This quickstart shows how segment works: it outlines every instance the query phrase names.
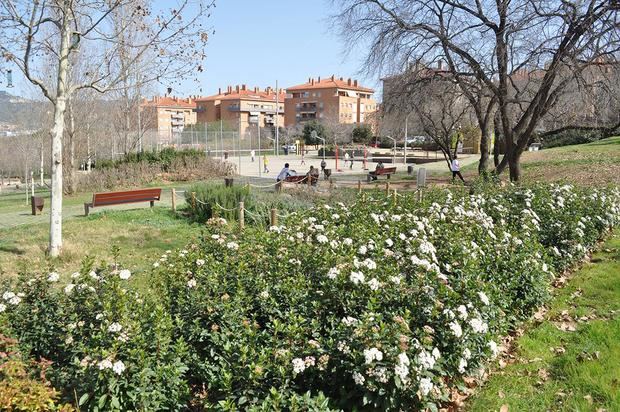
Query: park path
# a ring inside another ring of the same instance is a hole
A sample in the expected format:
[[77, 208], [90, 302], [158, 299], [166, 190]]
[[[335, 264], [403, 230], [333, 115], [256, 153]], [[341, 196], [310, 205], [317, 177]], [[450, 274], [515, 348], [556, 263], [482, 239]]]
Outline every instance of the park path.
[[[241, 164], [241, 176], [237, 177], [241, 182], [264, 187], [260, 190], [269, 190], [268, 186], [274, 183], [277, 175], [286, 162], [299, 173], [305, 173], [311, 164], [319, 168], [321, 159], [312, 154], [306, 157], [305, 165], [301, 165], [301, 156], [292, 155], [268, 156], [270, 172], [266, 174], [258, 172], [258, 161], [252, 162], [249, 156], [238, 158], [230, 158], [229, 161], [237, 165]], [[44, 210], [41, 215], [33, 216], [30, 211], [30, 206], [25, 203], [25, 192], [9, 191], [5, 189], [0, 195], [0, 231], [26, 225], [45, 223], [49, 222], [49, 192], [36, 194], [46, 198]], [[92, 193], [85, 193], [74, 196], [64, 196], [63, 220], [74, 219], [84, 216], [83, 203], [91, 199]], [[341, 167], [342, 172], [334, 172], [332, 176], [335, 181], [352, 182], [359, 180], [365, 181], [368, 171], [363, 170], [361, 161], [356, 161], [352, 169]], [[440, 158], [437, 162], [427, 163], [423, 165], [414, 165], [415, 168], [424, 167], [430, 173], [447, 172], [447, 168], [444, 160]], [[95, 214], [102, 210], [126, 210], [146, 207], [145, 204], [129, 204], [91, 210], [91, 213]], [[162, 200], [156, 204], [160, 207], [171, 207], [171, 196], [170, 187], [163, 187]], [[461, 159], [461, 166], [465, 167], [478, 161], [478, 157], [465, 155]], [[396, 163], [398, 173], [405, 173], [408, 165]], [[177, 205], [184, 204], [184, 193], [177, 193]], [[327, 159], [328, 168], [335, 169], [335, 159]], [[181, 191], [187, 188], [190, 184], [179, 184], [176, 188]], [[368, 163], [368, 169], [374, 170], [376, 163]]]

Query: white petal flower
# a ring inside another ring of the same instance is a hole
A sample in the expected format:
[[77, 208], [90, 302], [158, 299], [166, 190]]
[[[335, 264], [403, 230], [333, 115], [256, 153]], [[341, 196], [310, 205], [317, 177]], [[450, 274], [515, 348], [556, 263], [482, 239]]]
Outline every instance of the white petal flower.
[[358, 385], [362, 386], [364, 384], [365, 380], [364, 376], [358, 372], [354, 372], [353, 375], [354, 382]]
[[365, 277], [363, 273], [361, 272], [355, 272], [355, 271], [351, 273], [350, 278], [351, 282], [352, 282], [357, 285], [357, 284], [364, 283]]
[[227, 248], [233, 250], [237, 250], [239, 249], [239, 245], [235, 242], [231, 242], [233, 241], [227, 243]]
[[98, 274], [94, 271], [90, 271], [89, 274], [90, 277], [95, 280], [99, 280], [100, 278]]
[[47, 280], [50, 282], [58, 282], [60, 276], [59, 275], [57, 272], [53, 272], [49, 273]]
[[379, 289], [380, 285], [379, 281], [375, 278], [373, 278], [367, 283], [371, 290], [375, 291]]
[[113, 366], [112, 361], [108, 359], [104, 359], [98, 363], [98, 367], [100, 370], [111, 369]]
[[419, 384], [419, 389], [422, 396], [426, 396], [430, 393], [434, 386], [430, 378], [421, 378]]
[[69, 295], [75, 287], [75, 284], [71, 284], [66, 285], [64, 289], [65, 294]]
[[197, 259], [196, 261], [196, 265], [199, 266], [203, 266], [205, 264], [205, 260], [201, 259]]
[[194, 279], [190, 279], [187, 283], [187, 287], [190, 288], [195, 288], [197, 284], [196, 280]]
[[80, 273], [78, 272], [74, 272], [71, 276], [71, 278], [75, 279], [76, 278], [80, 277]]
[[7, 301], [16, 296], [15, 293], [14, 293], [10, 291], [7, 291], [3, 293], [2, 298]]
[[296, 374], [300, 373], [304, 371], [306, 367], [306, 365], [303, 359], [299, 358], [292, 359], [293, 371]]
[[119, 272], [119, 278], [122, 280], [128, 280], [131, 276], [131, 272], [128, 270], [126, 269], [124, 269]]
[[321, 235], [317, 235], [316, 238], [319, 243], [327, 243], [328, 241], [328, 239], [326, 235], [320, 234]]
[[12, 298], [8, 300], [8, 303], [12, 305], [17, 305], [21, 302], [21, 298], [18, 296], [13, 296]]
[[114, 363], [112, 368], [114, 372], [118, 375], [121, 375], [126, 368], [123, 362], [119, 360], [120, 361], [118, 361]]
[[4, 312], [6, 309], [6, 305], [2, 304], [0, 304], [0, 313]]
[[455, 337], [459, 339], [462, 335], [462, 329], [459, 323], [455, 321], [454, 321], [449, 324], [450, 329]]
[[483, 303], [483, 304], [488, 306], [490, 302], [489, 303], [489, 299], [487, 296], [484, 292], [480, 291], [479, 293], [478, 291], [478, 295], [480, 299]]
[[122, 329], [122, 325], [116, 322], [113, 323], [108, 326], [108, 331], [113, 333], [120, 332]]

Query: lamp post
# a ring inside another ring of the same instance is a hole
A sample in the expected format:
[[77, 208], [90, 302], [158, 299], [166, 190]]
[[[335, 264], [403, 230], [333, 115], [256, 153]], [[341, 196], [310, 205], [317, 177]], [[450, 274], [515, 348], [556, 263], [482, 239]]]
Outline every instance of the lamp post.
[[396, 140], [390, 136], [385, 136], [389, 139], [392, 140], [394, 144], [393, 149], [392, 164], [395, 165], [395, 161], [396, 145]]
[[405, 121], [404, 140], [404, 159], [405, 167], [407, 164], [407, 157], [408, 129], [408, 120], [411, 113], [409, 113], [406, 117]]

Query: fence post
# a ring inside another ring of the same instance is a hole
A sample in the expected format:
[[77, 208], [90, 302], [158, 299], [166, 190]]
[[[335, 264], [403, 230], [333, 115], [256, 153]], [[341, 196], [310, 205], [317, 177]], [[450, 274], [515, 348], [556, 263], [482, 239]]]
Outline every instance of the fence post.
[[242, 202], [239, 202], [239, 226], [240, 230], [243, 230], [244, 228], [244, 202], [240, 201]]
[[279, 193], [282, 191], [282, 181], [280, 181], [276, 183], [275, 188], [276, 192]]
[[329, 184], [330, 192], [333, 188], [333, 180], [331, 177], [329, 180]]
[[270, 212], [270, 226], [277, 226], [278, 222], [277, 215], [277, 209], [273, 208], [272, 208]]
[[308, 187], [312, 186], [311, 185], [312, 178], [310, 174], [309, 173], [306, 177], [306, 182]]
[[192, 192], [191, 195], [192, 205], [192, 207], [195, 211], [196, 207], [196, 192]]
[[390, 184], [390, 182], [386, 182], [385, 186], [385, 190], [386, 196], [389, 196]]
[[171, 188], [171, 195], [172, 211], [175, 212], [176, 212], [176, 192], [174, 188]]
[[398, 197], [397, 191], [398, 190], [394, 189], [393, 194], [393, 202], [395, 206], [397, 203], [397, 195]]

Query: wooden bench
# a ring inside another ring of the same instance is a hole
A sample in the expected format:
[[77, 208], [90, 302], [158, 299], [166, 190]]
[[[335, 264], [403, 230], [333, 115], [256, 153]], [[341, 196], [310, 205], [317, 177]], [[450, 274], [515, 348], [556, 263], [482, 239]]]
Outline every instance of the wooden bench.
[[[302, 184], [302, 183], [307, 184], [308, 182], [305, 175], [297, 175], [295, 176], [288, 176], [284, 181], [284, 182]], [[315, 176], [311, 176], [310, 183], [311, 185], [315, 185], [318, 181], [318, 176], [314, 175]]]
[[161, 188], [156, 188], [154, 189], [144, 189], [119, 192], [97, 193], [93, 194], [92, 202], [88, 203], [84, 203], [85, 216], [89, 216], [89, 209], [95, 207], [115, 205], [144, 202], [150, 202], [150, 206], [153, 207], [155, 201], [159, 201], [161, 198]]
[[384, 168], [369, 172], [367, 177], [367, 181], [370, 182], [372, 178], [375, 178], [375, 181], [378, 176], [386, 175], [389, 180], [391, 175], [392, 174], [396, 173], [396, 167], [391, 167], [389, 168]]

